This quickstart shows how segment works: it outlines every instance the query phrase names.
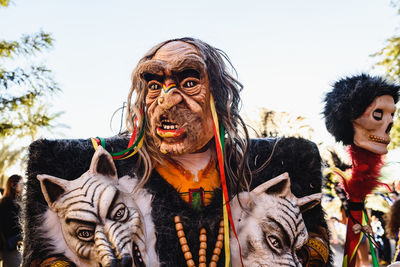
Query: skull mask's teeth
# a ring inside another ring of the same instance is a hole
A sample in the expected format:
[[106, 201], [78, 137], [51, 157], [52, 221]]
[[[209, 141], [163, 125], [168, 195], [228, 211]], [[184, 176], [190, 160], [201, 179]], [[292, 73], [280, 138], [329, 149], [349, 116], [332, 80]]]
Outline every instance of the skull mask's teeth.
[[386, 145], [390, 143], [390, 139], [389, 141], [388, 139], [373, 135], [369, 135], [369, 140], [373, 142], [379, 143], [386, 144]]

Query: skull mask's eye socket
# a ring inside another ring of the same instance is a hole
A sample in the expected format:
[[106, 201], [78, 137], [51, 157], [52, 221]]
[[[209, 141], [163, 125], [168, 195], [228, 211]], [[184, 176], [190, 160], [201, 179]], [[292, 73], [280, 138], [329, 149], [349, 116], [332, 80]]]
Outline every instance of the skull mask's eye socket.
[[374, 119], [378, 121], [382, 120], [383, 116], [383, 112], [382, 109], [376, 109], [375, 112], [374, 110], [372, 115]]

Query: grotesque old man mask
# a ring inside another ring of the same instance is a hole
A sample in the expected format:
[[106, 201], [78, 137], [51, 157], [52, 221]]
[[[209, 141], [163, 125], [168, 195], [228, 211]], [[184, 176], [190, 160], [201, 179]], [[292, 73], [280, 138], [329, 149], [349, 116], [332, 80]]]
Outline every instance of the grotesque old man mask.
[[140, 75], [145, 82], [146, 95], [145, 100], [150, 127], [149, 133], [155, 146], [163, 153], [175, 154], [190, 153], [196, 152], [202, 149], [211, 139], [213, 135], [213, 125], [210, 107], [210, 87], [208, 78], [206, 65], [204, 60], [195, 47], [190, 44], [180, 41], [174, 41], [166, 44], [159, 49], [151, 59], [144, 62], [138, 66]]

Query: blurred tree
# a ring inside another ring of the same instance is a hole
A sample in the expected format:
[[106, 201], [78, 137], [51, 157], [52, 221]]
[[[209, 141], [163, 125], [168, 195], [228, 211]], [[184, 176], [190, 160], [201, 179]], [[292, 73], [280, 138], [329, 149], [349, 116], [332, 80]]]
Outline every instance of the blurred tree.
[[[39, 53], [52, 47], [54, 41], [50, 34], [41, 31], [37, 33], [22, 35], [20, 39], [11, 41], [0, 40], [0, 142], [1, 146], [0, 155], [0, 187], [3, 183], [4, 171], [11, 165], [19, 160], [24, 149], [16, 149], [16, 145], [20, 144], [21, 138], [28, 138], [31, 142], [35, 139], [40, 129], [52, 130], [55, 126], [53, 121], [62, 114], [60, 113], [50, 114], [49, 109], [50, 97], [60, 90], [56, 82], [53, 80], [51, 71], [42, 64], [35, 64], [35, 56]], [[10, 4], [10, 0], [0, 0], [0, 7], [6, 7]]]
[[[400, 82], [400, 35], [396, 34], [390, 38], [386, 40], [385, 46], [378, 52], [371, 55], [379, 60], [375, 65], [377, 66], [383, 67], [385, 71], [388, 78], [395, 81]], [[391, 139], [391, 143], [389, 144], [388, 149], [394, 149], [400, 147], [400, 121], [398, 120], [398, 116], [400, 111], [397, 108], [394, 124], [391, 131], [390, 135]], [[397, 10], [397, 12], [400, 16], [400, 1], [398, 0], [390, 2]]]
[[310, 140], [314, 131], [310, 125], [306, 121], [305, 117], [293, 115], [285, 112], [276, 112], [271, 110], [265, 109], [261, 109], [261, 120], [258, 127], [258, 135], [261, 137], [271, 137], [286, 136], [303, 137]]
[[19, 161], [20, 159], [22, 149], [18, 148], [19, 149], [13, 149], [11, 144], [2, 144], [0, 148], [0, 187], [4, 187], [6, 179], [5, 175], [5, 171], [10, 167]]
[[388, 149], [394, 149], [400, 147], [400, 122], [399, 117], [400, 113], [400, 109], [397, 109], [394, 121], [393, 126], [390, 133], [391, 142], [390, 143], [388, 146]]

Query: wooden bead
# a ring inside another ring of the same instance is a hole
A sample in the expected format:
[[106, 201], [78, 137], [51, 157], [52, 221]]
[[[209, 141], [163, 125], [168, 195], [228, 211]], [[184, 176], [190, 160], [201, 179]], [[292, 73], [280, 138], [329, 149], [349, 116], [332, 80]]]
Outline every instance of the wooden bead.
[[207, 236], [205, 234], [201, 234], [199, 238], [200, 242], [207, 242]]
[[206, 259], [207, 261], [206, 257], [207, 256], [199, 256], [199, 263], [206, 263]]
[[219, 256], [214, 254], [213, 253], [211, 260], [211, 261], [218, 262], [219, 258]]
[[218, 242], [219, 241], [223, 241], [224, 239], [224, 235], [223, 234], [219, 234], [217, 237]]
[[218, 233], [220, 234], [224, 234], [224, 228], [222, 227], [220, 227]]
[[175, 228], [176, 228], [176, 232], [177, 231], [183, 230], [183, 226], [182, 223], [176, 223]]
[[206, 256], [206, 250], [202, 249], [200, 249], [199, 252], [199, 256]]
[[[195, 267], [195, 263], [192, 257], [189, 246], [183, 230], [183, 225], [180, 220], [180, 216], [174, 216], [175, 227], [180, 245], [186, 261], [186, 265], [189, 267]], [[210, 261], [209, 267], [216, 267], [219, 259], [219, 254], [220, 256], [223, 247], [224, 235], [224, 223], [221, 219], [220, 224], [219, 233], [217, 237], [217, 241]], [[200, 228], [200, 234], [199, 238], [200, 242], [200, 247], [198, 255], [199, 255], [199, 267], [207, 267], [207, 232], [205, 228]]]
[[181, 246], [187, 244], [187, 239], [185, 237], [181, 237], [180, 239], [179, 237], [179, 242]]
[[188, 267], [192, 267], [196, 265], [195, 264], [193, 260], [191, 259], [189, 260], [187, 260], [187, 265]]
[[183, 230], [179, 230], [181, 231], [177, 231], [178, 238], [185, 237], [185, 234]]
[[221, 248], [215, 247], [213, 253], [213, 254], [220, 255], [221, 253]]
[[188, 245], [186, 244], [182, 245], [181, 248], [183, 253], [189, 252], [190, 254], [190, 249]]
[[215, 247], [220, 248], [224, 247], [223, 246], [223, 242], [221, 241], [217, 241], [215, 245]]
[[201, 242], [200, 245], [200, 249], [207, 249], [207, 243], [205, 242]]
[[188, 252], [184, 253], [184, 257], [186, 261], [187, 259], [187, 261], [191, 259], [192, 259], [192, 255], [191, 252]]

